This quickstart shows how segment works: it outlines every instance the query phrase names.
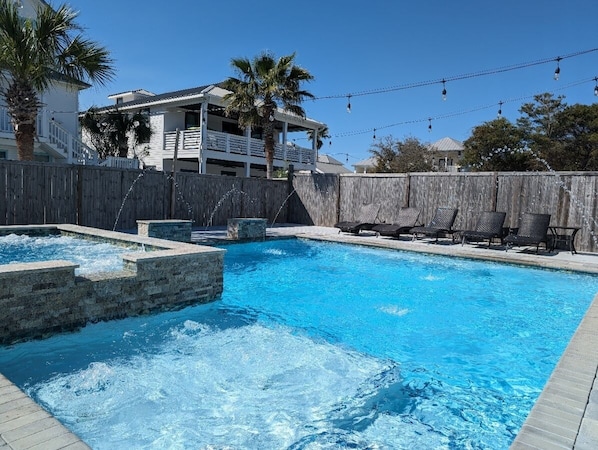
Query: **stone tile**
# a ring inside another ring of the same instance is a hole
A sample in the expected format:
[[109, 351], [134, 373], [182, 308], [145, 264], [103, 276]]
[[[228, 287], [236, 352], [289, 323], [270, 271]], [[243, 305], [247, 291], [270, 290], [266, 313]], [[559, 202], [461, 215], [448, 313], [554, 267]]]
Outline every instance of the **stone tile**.
[[[544, 450], [556, 450], [571, 449], [573, 448], [574, 440], [557, 435], [544, 430], [540, 430], [534, 427], [525, 424], [520, 431], [516, 441], [518, 443], [526, 444]], [[511, 449], [518, 448], [514, 446], [511, 446]]]
[[598, 420], [584, 418], [581, 425], [577, 439], [575, 443], [575, 450], [596, 450], [598, 447], [597, 445], [598, 441]]
[[27, 449], [37, 445], [46, 443], [61, 436], [70, 432], [60, 424], [54, 421], [53, 425], [35, 433], [26, 435], [16, 439], [11, 439], [7, 432], [4, 435], [6, 441], [12, 446], [16, 448], [22, 448]]

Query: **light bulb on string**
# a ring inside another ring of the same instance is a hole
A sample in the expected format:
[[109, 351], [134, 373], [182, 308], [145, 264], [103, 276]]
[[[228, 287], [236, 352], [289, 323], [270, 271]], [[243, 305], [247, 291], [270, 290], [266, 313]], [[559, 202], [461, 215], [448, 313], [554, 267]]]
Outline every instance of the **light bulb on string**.
[[351, 95], [348, 95], [347, 97], [348, 99], [347, 108], [346, 108], [348, 113], [351, 113]]
[[594, 89], [594, 95], [597, 96], [598, 96], [598, 77], [595, 77], [594, 80], [596, 83], [596, 85]]
[[432, 124], [431, 120], [433, 119], [429, 118], [428, 132], [431, 132], [432, 130]]
[[376, 138], [376, 130], [374, 127], [373, 132], [373, 140], [377, 139]]
[[562, 58], [560, 57], [558, 57], [556, 58], [557, 66], [554, 73], [554, 80], [557, 80], [558, 82], [560, 75], [560, 61]]
[[446, 101], [447, 97], [446, 82], [443, 78], [442, 83], [443, 84], [442, 97], [443, 101]]
[[502, 117], [502, 108], [503, 102], [501, 101], [499, 101], [499, 107], [497, 115], [498, 118]]

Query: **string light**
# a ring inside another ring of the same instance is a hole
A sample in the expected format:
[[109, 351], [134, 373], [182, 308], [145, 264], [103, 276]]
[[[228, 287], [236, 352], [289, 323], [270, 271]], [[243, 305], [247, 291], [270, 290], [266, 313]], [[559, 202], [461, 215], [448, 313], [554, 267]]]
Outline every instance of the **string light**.
[[596, 83], [596, 85], [594, 89], [594, 95], [597, 96], [598, 96], [598, 77], [595, 77], [594, 80]]
[[552, 62], [557, 61], [557, 64], [562, 60], [571, 58], [598, 51], [598, 47], [586, 50], [578, 51], [564, 56], [554, 57], [502, 67], [447, 77], [440, 79], [416, 82], [408, 84], [368, 90], [353, 92], [349, 95], [345, 94], [340, 94], [315, 97], [311, 99], [313, 101], [327, 99], [331, 99], [355, 96], [362, 96], [380, 94], [426, 86], [440, 83], [444, 80], [446, 82], [462, 80], [512, 71], [531, 67]]
[[[431, 133], [431, 121], [448, 119], [489, 109], [496, 108], [497, 103], [492, 103], [463, 110], [436, 116], [402, 121], [376, 127], [376, 131], [388, 129], [400, 126], [407, 126], [429, 121], [428, 129]], [[332, 137], [343, 138], [372, 133], [372, 128], [366, 129], [356, 130], [338, 133]], [[508, 103], [523, 102], [534, 98], [539, 93], [519, 96], [500, 101], [498, 105], [503, 105]], [[553, 90], [554, 92], [561, 91], [593, 81], [598, 82], [598, 77], [580, 80], [569, 84], [567, 84]]]
[[374, 128], [373, 131], [373, 140], [377, 139], [376, 138], [376, 128]]
[[497, 116], [498, 117], [500, 118], [502, 115], [502, 108], [503, 102], [501, 101], [499, 101], [499, 107], [498, 111]]
[[351, 95], [348, 95], [347, 97], [348, 101], [347, 106], [346, 108], [348, 113], [351, 113]]
[[445, 83], [446, 83], [445, 79], [443, 79], [442, 82], [443, 85], [442, 96], [443, 101], [446, 101], [447, 96], [447, 92]]
[[554, 73], [554, 80], [557, 80], [558, 82], [560, 75], [560, 64], [559, 64], [562, 59], [561, 57], [558, 57], [556, 58], [557, 66]]

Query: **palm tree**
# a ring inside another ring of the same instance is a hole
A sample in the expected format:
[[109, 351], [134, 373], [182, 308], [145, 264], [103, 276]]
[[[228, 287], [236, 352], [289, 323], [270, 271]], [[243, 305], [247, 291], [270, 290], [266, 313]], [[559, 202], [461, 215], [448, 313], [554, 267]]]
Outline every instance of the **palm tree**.
[[313, 80], [313, 76], [306, 70], [294, 64], [295, 54], [284, 56], [277, 60], [268, 52], [256, 57], [251, 61], [245, 58], [236, 58], [231, 60], [232, 66], [240, 78], [229, 78], [224, 82], [223, 87], [232, 92], [223, 97], [228, 103], [226, 109], [226, 115], [238, 114], [238, 120], [240, 128], [259, 127], [263, 128], [264, 147], [267, 169], [267, 178], [272, 179], [275, 141], [274, 136], [275, 125], [274, 114], [280, 102], [283, 109], [304, 118], [306, 114], [300, 105], [302, 100], [306, 98], [313, 98], [312, 94], [300, 88], [301, 82]]
[[18, 6], [11, 0], [0, 0], [0, 80], [2, 84], [0, 94], [4, 99], [14, 128], [19, 160], [33, 160], [34, 140], [36, 133], [36, 118], [41, 104], [39, 94], [48, 88], [58, 79], [79, 83], [93, 81], [103, 85], [113, 77], [112, 61], [107, 50], [82, 36], [81, 29], [74, 21], [78, 14], [64, 5], [55, 10], [44, 2], [40, 2], [36, 18], [28, 19], [20, 16]]
[[[323, 145], [323, 140], [326, 139], [330, 139], [331, 137], [329, 130], [327, 126], [324, 127], [317, 130], [317, 142], [316, 140], [317, 149], [320, 150]], [[314, 130], [309, 130], [307, 131], [308, 139], [313, 140], [314, 136]]]
[[80, 119], [81, 128], [88, 133], [91, 143], [102, 159], [104, 159], [109, 156], [128, 157], [130, 140], [134, 150], [140, 144], [149, 142], [152, 135], [152, 130], [149, 121], [148, 115], [141, 112], [137, 112], [131, 115], [122, 112], [117, 109], [106, 111], [98, 111], [92, 106]]

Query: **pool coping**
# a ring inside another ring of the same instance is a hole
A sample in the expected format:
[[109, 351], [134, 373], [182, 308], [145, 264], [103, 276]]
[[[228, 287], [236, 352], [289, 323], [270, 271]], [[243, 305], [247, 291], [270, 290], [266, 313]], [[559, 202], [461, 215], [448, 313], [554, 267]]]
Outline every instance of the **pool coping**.
[[[593, 300], [535, 404], [510, 448], [515, 450], [524, 449], [572, 449], [581, 450], [598, 448], [598, 294]], [[337, 229], [325, 227], [280, 225], [267, 229], [267, 238], [289, 238], [293, 237], [453, 256], [584, 272], [598, 274], [598, 254], [581, 253], [573, 256], [567, 252], [531, 253], [523, 249], [516, 249], [506, 252], [496, 248], [490, 249], [474, 245], [449, 244], [442, 241], [438, 244], [431, 244], [427, 241], [409, 241], [382, 237], [378, 238], [372, 233], [356, 235], [339, 234]], [[0, 450], [40, 449], [47, 450], [61, 449], [82, 450], [91, 448], [16, 387], [0, 373]], [[194, 243], [220, 242], [232, 242], [226, 236], [226, 229], [214, 227], [210, 229], [197, 230], [191, 235]]]

